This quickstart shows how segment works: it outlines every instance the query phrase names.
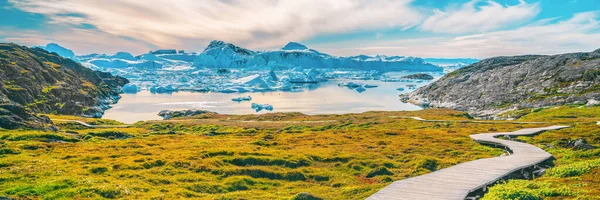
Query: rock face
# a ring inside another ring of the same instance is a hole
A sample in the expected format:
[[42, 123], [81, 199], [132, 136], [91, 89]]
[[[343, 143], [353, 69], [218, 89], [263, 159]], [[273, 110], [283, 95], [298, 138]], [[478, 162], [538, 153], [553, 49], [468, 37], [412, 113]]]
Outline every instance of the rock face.
[[164, 118], [163, 119], [163, 120], [167, 120], [176, 117], [183, 117], [199, 115], [202, 114], [213, 113], [215, 112], [212, 112], [204, 110], [199, 110], [191, 109], [189, 110], [182, 110], [178, 111], [164, 110], [160, 111], [158, 115]]
[[119, 94], [120, 88], [128, 82], [125, 78], [115, 77], [108, 73], [98, 72], [88, 69], [73, 61], [62, 57], [54, 53], [50, 53], [40, 48], [32, 48], [6, 43], [0, 43], [0, 127], [13, 129], [22, 127], [39, 128], [38, 124], [50, 123], [46, 118], [37, 117], [34, 113], [46, 113], [76, 115], [92, 117], [101, 117], [104, 110], [108, 109], [110, 104], [114, 103], [120, 98]]
[[600, 100], [600, 49], [589, 53], [574, 53], [548, 56], [532, 55], [505, 57], [497, 57], [483, 60], [448, 74], [432, 84], [421, 88], [401, 98], [409, 102], [434, 107], [442, 107], [455, 109], [463, 111], [467, 111], [476, 116], [486, 116], [496, 114], [508, 110], [520, 108], [529, 108], [577, 103], [584, 104], [591, 100]]

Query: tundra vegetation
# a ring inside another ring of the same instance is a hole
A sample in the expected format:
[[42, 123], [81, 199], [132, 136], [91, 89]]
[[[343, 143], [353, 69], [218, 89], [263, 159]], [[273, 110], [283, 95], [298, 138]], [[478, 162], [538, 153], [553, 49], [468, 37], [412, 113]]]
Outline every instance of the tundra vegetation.
[[[81, 120], [90, 124], [113, 125], [121, 123], [108, 120], [49, 114], [59, 132], [48, 132], [33, 130], [0, 130], [0, 196], [29, 199], [95, 199], [110, 198], [133, 199], [163, 199], [186, 198], [213, 199], [363, 199], [394, 181], [420, 175], [468, 161], [502, 155], [502, 149], [478, 144], [469, 138], [470, 134], [501, 131], [510, 131], [531, 127], [547, 126], [543, 124], [489, 124], [446, 122], [422, 122], [402, 116], [416, 116], [427, 119], [470, 120], [470, 115], [461, 112], [443, 109], [428, 109], [414, 112], [369, 112], [357, 114], [307, 116], [299, 113], [278, 113], [258, 115], [224, 115], [210, 113], [189, 117], [158, 121], [139, 122], [128, 128], [88, 128], [79, 124], [61, 120]], [[600, 141], [599, 129], [595, 122], [600, 120], [600, 107], [564, 107], [525, 111], [519, 121], [541, 121], [571, 125], [569, 129], [546, 132], [534, 137], [519, 137], [518, 139], [537, 145], [556, 156], [556, 167], [548, 170], [547, 174], [537, 179], [512, 181], [494, 186], [485, 197], [489, 199], [518, 198], [522, 199], [583, 198], [600, 195], [598, 173], [600, 150], [575, 150], [565, 145], [565, 141], [583, 138], [596, 147]]]

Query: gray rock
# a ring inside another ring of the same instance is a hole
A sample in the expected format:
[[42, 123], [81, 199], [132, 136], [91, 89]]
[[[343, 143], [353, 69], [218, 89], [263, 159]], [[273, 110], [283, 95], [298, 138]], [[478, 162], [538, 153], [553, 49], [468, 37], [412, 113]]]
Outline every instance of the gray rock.
[[582, 138], [578, 138], [578, 139], [571, 141], [570, 140], [567, 146], [573, 149], [578, 150], [590, 150], [595, 148], [595, 147], [589, 144], [588, 144], [586, 140]]
[[600, 99], [600, 89], [596, 86], [600, 85], [600, 50], [588, 53], [574, 53], [548, 56], [540, 55], [532, 55], [505, 57], [497, 57], [483, 60], [448, 74], [432, 84], [422, 87], [402, 98], [405, 101], [421, 105], [426, 104], [430, 107], [445, 107], [468, 112], [475, 116], [481, 117], [490, 116], [512, 109], [531, 108], [589, 102], [588, 99]]
[[588, 107], [599, 105], [600, 105], [600, 101], [598, 101], [594, 99], [589, 99], [586, 105]]

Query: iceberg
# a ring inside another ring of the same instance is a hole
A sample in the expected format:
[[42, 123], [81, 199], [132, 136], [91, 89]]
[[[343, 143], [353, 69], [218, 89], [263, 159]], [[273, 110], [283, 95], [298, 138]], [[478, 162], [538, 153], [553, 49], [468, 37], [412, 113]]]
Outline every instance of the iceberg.
[[140, 91], [142, 89], [138, 87], [138, 86], [134, 84], [129, 83], [125, 85], [124, 85], [122, 89], [123, 92], [126, 93], [132, 93], [134, 94]]
[[137, 59], [131, 54], [127, 52], [118, 52], [112, 56], [110, 57], [114, 59], [119, 59], [133, 61]]
[[398, 91], [404, 91], [406, 89], [404, 88], [397, 88]]
[[361, 86], [360, 86], [355, 89], [355, 90], [360, 93], [365, 92], [366, 91], [365, 87]]
[[173, 87], [172, 85], [169, 85], [165, 87], [161, 86], [155, 86], [151, 88], [150, 87], [150, 92], [153, 93], [170, 93], [178, 91], [178, 89]]
[[361, 87], [361, 85], [353, 82], [348, 82], [346, 83], [339, 83], [338, 86], [343, 86], [347, 87], [351, 89], [355, 89], [356, 88]]
[[264, 104], [252, 103], [251, 108], [255, 110], [257, 112], [259, 112], [263, 110], [271, 111], [273, 110], [273, 106], [269, 104]]
[[375, 88], [379, 86], [377, 85], [365, 84], [363, 87], [368, 88]]
[[248, 68], [256, 66], [265, 67], [276, 65], [280, 67], [298, 67], [327, 68], [331, 69], [336, 68], [342, 68], [366, 70], [391, 71], [427, 71], [442, 72], [444, 68], [427, 63], [423, 59], [415, 57], [389, 56], [368, 56], [364, 55], [360, 56], [343, 57], [333, 56], [319, 52], [297, 43], [291, 42], [281, 49], [266, 51], [254, 51], [233, 45], [233, 44], [215, 40], [211, 42], [208, 46], [194, 61], [194, 65], [198, 67], [221, 68]]
[[252, 99], [252, 97], [250, 96], [245, 96], [247, 97], [242, 97], [232, 98], [232, 101], [240, 102], [245, 101], [251, 101]]

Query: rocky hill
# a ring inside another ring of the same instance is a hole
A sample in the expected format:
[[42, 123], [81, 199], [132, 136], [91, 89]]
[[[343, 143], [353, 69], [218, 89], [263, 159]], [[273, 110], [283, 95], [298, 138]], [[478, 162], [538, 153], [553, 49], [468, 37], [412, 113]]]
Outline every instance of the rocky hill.
[[46, 113], [76, 115], [91, 117], [100, 117], [109, 106], [120, 98], [118, 92], [120, 88], [128, 82], [125, 78], [113, 76], [108, 73], [97, 72], [84, 67], [70, 59], [64, 58], [55, 53], [50, 53], [40, 48], [30, 48], [9, 43], [0, 43], [0, 127], [10, 129], [24, 127], [37, 128], [42, 127], [50, 121], [42, 117], [37, 117], [34, 113]]
[[549, 56], [541, 55], [532, 55], [505, 57], [498, 57], [486, 59], [446, 75], [439, 80], [427, 86], [420, 88], [410, 94], [400, 97], [405, 101], [432, 107], [443, 107], [466, 111], [479, 116], [487, 116], [500, 113], [511, 109], [528, 108], [578, 103], [594, 102], [600, 98], [600, 49], [589, 53], [573, 53]]

